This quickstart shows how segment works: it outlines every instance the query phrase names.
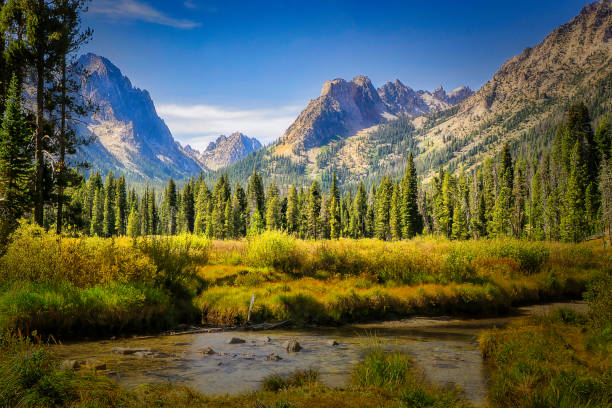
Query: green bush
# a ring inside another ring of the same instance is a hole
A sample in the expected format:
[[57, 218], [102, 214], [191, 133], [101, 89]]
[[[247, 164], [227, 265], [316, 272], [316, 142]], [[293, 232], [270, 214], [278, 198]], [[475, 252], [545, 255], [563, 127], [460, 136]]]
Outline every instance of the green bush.
[[147, 256], [156, 265], [156, 285], [170, 290], [174, 293], [189, 296], [184, 290], [193, 290], [202, 289], [198, 287], [201, 283], [197, 278], [197, 267], [206, 264], [209, 258], [210, 241], [200, 237], [188, 235], [169, 237], [150, 237], [134, 240], [133, 248]]
[[295, 238], [283, 233], [275, 231], [269, 231], [256, 236], [249, 237], [248, 243], [246, 249], [245, 260], [247, 265], [255, 267], [265, 267], [272, 268], [287, 273], [294, 273], [299, 270], [302, 265], [302, 257], [298, 248]]
[[151, 284], [156, 280], [156, 268], [152, 261], [141, 252], [131, 247], [125, 239], [118, 240], [98, 238], [65, 238], [33, 225], [24, 223], [14, 233], [4, 255], [0, 260], [0, 284], [12, 281], [25, 281], [47, 283], [69, 282], [76, 286], [83, 287], [112, 282], [139, 282]]

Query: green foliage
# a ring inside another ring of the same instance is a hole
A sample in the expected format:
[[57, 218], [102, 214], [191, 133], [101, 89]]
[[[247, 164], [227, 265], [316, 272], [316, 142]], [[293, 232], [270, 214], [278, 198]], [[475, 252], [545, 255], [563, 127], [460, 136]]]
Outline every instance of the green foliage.
[[280, 232], [270, 231], [265, 232], [260, 235], [249, 238], [245, 256], [245, 261], [247, 265], [258, 267], [266, 267], [273, 268], [280, 271], [291, 273], [298, 269], [301, 264], [301, 255], [298, 249], [295, 238]]

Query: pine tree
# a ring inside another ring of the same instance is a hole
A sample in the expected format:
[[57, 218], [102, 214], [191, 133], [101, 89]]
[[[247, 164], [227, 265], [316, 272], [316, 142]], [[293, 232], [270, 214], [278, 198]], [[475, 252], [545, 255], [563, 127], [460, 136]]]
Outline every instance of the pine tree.
[[[247, 203], [249, 216], [248, 219], [249, 223], [248, 228], [251, 229], [251, 226], [254, 222], [259, 223], [264, 223], [265, 207], [265, 200], [263, 183], [259, 174], [254, 171], [249, 181], [249, 184], [247, 190]], [[256, 230], [260, 228], [260, 225], [256, 225]], [[255, 217], [255, 213], [257, 213], [258, 217]]]
[[95, 190], [92, 208], [92, 213], [90, 231], [91, 236], [104, 236], [104, 196], [102, 187]]
[[338, 205], [338, 203], [335, 196], [331, 194], [331, 198], [329, 208], [329, 217], [330, 237], [333, 239], [339, 239], [341, 231], [340, 216]]
[[289, 189], [287, 205], [287, 210], [286, 214], [287, 222], [287, 233], [292, 234], [299, 234], [299, 221], [300, 217], [299, 210], [299, 202], [296, 187], [292, 184]]
[[525, 205], [528, 195], [526, 178], [525, 174], [526, 170], [526, 163], [523, 161], [519, 161], [516, 166], [513, 188], [513, 197], [514, 201], [512, 215], [512, 222], [511, 220], [513, 235], [517, 238], [522, 237], [526, 222]]
[[281, 212], [279, 196], [278, 194], [273, 194], [267, 203], [266, 208], [266, 226], [269, 231], [280, 230], [281, 224]]
[[529, 230], [529, 235], [532, 239], [539, 240], [543, 240], [545, 236], [544, 234], [543, 217], [544, 213], [543, 204], [542, 181], [540, 171], [538, 169], [532, 178], [531, 189], [531, 193], [529, 203], [529, 212], [528, 216]]
[[560, 224], [560, 232], [562, 240], [568, 242], [580, 242], [584, 236], [585, 222], [584, 198], [583, 194], [584, 182], [583, 161], [581, 153], [580, 142], [576, 141], [573, 150], [572, 148], [570, 173], [565, 192], [563, 196], [563, 203]]
[[458, 199], [455, 203], [453, 212], [452, 231], [451, 236], [453, 239], [460, 240], [467, 239], [469, 236], [465, 214], [465, 211], [461, 202]]
[[387, 240], [391, 238], [390, 223], [390, 216], [391, 202], [393, 187], [391, 179], [388, 176], [383, 178], [376, 195], [376, 204], [375, 227], [375, 237], [382, 240]]
[[246, 235], [247, 229], [246, 231], [247, 220], [246, 216], [247, 208], [247, 202], [246, 195], [243, 188], [237, 183], [234, 190], [233, 203], [234, 231], [235, 237], [242, 237]]
[[163, 201], [164, 221], [163, 232], [169, 235], [176, 235], [177, 231], [178, 200], [177, 193], [176, 185], [172, 177], [170, 179], [167, 186], [165, 192]]
[[376, 228], [375, 222], [376, 218], [376, 190], [374, 185], [372, 185], [367, 204], [368, 206], [366, 214], [366, 237], [370, 238], [374, 237], [375, 232]]
[[128, 218], [127, 227], [127, 235], [132, 238], [138, 237], [140, 234], [140, 219], [139, 214], [136, 208], [132, 207], [129, 214]]
[[226, 239], [230, 239], [234, 237], [234, 222], [232, 202], [229, 198], [226, 202], [224, 212], [224, 234], [223, 234]]
[[449, 172], [443, 172], [440, 186], [439, 186], [438, 191], [434, 199], [434, 216], [438, 228], [438, 232], [443, 235], [450, 238], [452, 233], [452, 226], [454, 203], [454, 180]]
[[115, 213], [116, 211], [115, 206], [116, 198], [115, 179], [113, 173], [109, 172], [105, 185], [104, 202], [103, 236], [108, 237], [115, 235]]
[[193, 233], [194, 229], [195, 217], [195, 212], [194, 195], [192, 187], [192, 182], [190, 182], [185, 185], [182, 193], [181, 204], [181, 211], [184, 225], [183, 226], [183, 230], [188, 233]]
[[609, 119], [607, 116], [604, 116], [600, 122], [597, 128], [594, 139], [598, 155], [602, 163], [608, 160], [610, 156], [612, 149], [612, 131], [610, 130]]
[[402, 217], [402, 224], [403, 228], [402, 233], [403, 237], [407, 238], [411, 238], [422, 231], [423, 227], [422, 218], [419, 213], [418, 208], [418, 182], [416, 170], [412, 153], [409, 154], [406, 171], [402, 183], [402, 201], [401, 205]]
[[33, 172], [31, 151], [28, 147], [30, 140], [30, 135], [26, 120], [21, 110], [21, 87], [14, 75], [9, 86], [8, 97], [0, 131], [0, 205], [3, 210], [0, 215], [7, 221], [7, 231], [1, 231], [5, 236], [16, 225], [16, 221], [29, 210], [31, 203], [31, 184]]
[[159, 229], [160, 229], [159, 213], [156, 200], [155, 190], [154, 188], [149, 192], [148, 206], [147, 210], [149, 222], [149, 228], [148, 235], [154, 235], [160, 233]]
[[312, 184], [310, 188], [308, 196], [307, 215], [307, 237], [316, 239], [319, 234], [319, 219], [321, 208], [321, 195], [319, 185], [316, 179]]
[[122, 175], [116, 182], [115, 211], [116, 209], [115, 220], [115, 230], [117, 234], [122, 236], [126, 234], [127, 222], [127, 218], [129, 213], [129, 209], [127, 204], [126, 185], [125, 179]]
[[391, 238], [394, 240], [401, 240], [403, 231], [402, 224], [402, 194], [399, 183], [394, 183], [391, 201], [390, 216], [389, 220], [390, 226]]
[[367, 232], [366, 222], [368, 207], [367, 198], [363, 182], [360, 182], [357, 193], [353, 202], [351, 213], [351, 221], [350, 223], [351, 237], [356, 238], [362, 238], [366, 236]]
[[202, 235], [205, 234], [210, 211], [211, 195], [206, 183], [202, 182], [199, 189], [195, 205], [194, 233], [198, 235]]

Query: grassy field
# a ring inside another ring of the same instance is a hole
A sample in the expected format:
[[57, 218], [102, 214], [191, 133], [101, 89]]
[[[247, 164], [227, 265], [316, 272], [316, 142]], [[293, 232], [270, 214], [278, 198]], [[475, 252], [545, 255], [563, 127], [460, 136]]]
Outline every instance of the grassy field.
[[301, 241], [280, 233], [270, 232], [241, 241], [211, 241], [195, 236], [109, 239], [59, 236], [27, 224], [16, 232], [0, 260], [0, 328], [57, 336], [107, 336], [132, 332], [155, 332], [183, 323], [233, 325], [246, 323], [251, 296], [256, 295], [251, 320], [257, 322], [290, 319], [295, 325], [332, 324], [422, 314], [496, 315], [506, 312], [513, 305], [579, 298], [592, 277], [612, 268], [612, 252], [603, 248], [600, 243], [566, 244], [511, 240], [453, 241], [431, 237], [395, 242], [364, 240]]

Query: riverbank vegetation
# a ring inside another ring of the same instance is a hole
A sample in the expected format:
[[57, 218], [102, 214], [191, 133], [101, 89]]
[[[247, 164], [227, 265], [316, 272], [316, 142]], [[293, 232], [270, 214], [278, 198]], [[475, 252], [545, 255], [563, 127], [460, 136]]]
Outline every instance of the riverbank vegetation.
[[488, 331], [481, 335], [480, 342], [483, 357], [494, 365], [494, 371], [488, 393], [488, 403], [494, 407], [609, 407], [612, 403], [612, 355], [612, 275], [608, 273], [599, 276], [587, 293], [589, 312], [585, 315], [562, 309], [545, 316], [534, 316], [514, 322], [507, 328]]
[[165, 330], [180, 324], [242, 325], [246, 324], [251, 296], [256, 295], [250, 322], [291, 320], [294, 325], [334, 324], [419, 314], [434, 315], [450, 314], [491, 315], [505, 313], [513, 306], [538, 302], [580, 298], [589, 280], [597, 274], [610, 269], [612, 254], [598, 242], [578, 244], [540, 243], [510, 239], [454, 241], [439, 237], [421, 237], [408, 241], [352, 240], [304, 241], [280, 232], [268, 232], [241, 240], [212, 241], [193, 235], [130, 238], [68, 237], [25, 223], [13, 235], [0, 262], [0, 328], [63, 337], [112, 335]]

